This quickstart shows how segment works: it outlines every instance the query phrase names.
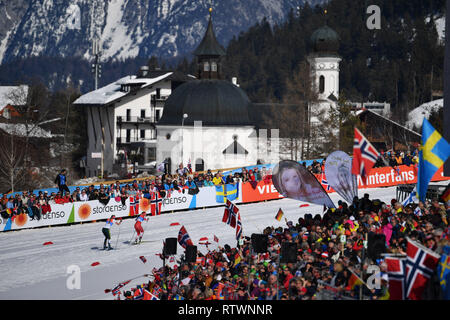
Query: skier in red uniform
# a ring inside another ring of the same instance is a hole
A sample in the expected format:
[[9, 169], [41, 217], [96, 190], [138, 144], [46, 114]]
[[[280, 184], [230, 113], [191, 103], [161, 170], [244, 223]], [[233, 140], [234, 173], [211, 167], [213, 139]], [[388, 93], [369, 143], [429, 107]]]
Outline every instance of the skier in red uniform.
[[143, 212], [136, 218], [135, 222], [136, 220], [134, 227], [137, 234], [137, 236], [135, 240], [135, 244], [140, 243], [142, 239], [144, 231], [144, 230], [141, 224], [144, 220], [148, 222], [148, 218], [146, 218], [146, 214], [147, 213]]

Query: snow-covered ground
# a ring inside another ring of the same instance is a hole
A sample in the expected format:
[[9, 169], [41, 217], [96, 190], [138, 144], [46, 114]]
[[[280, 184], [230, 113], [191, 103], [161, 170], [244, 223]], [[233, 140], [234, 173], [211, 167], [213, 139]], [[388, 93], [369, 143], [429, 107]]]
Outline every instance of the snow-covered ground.
[[[219, 239], [219, 245], [235, 246], [235, 230], [221, 221], [224, 211], [223, 207], [212, 208], [169, 213], [149, 218], [149, 222], [143, 224], [145, 229], [144, 241], [149, 241], [136, 246], [130, 246], [126, 243], [132, 238], [134, 219], [127, 219], [119, 226], [113, 225], [111, 244], [118, 250], [106, 251], [97, 250], [102, 246], [103, 241], [102, 228], [105, 222], [98, 222], [58, 227], [0, 233], [0, 299], [49, 299], [53, 300], [64, 299], [113, 299], [112, 293], [104, 294], [105, 289], [112, 288], [120, 282], [146, 274], [150, 274], [153, 267], [162, 267], [162, 261], [156, 254], [161, 252], [163, 239], [177, 236], [181, 225], [184, 225], [194, 243], [203, 254], [207, 252], [205, 246], [198, 244], [200, 237], [208, 237], [211, 249], [218, 248], [213, 239], [215, 234]], [[300, 208], [301, 202], [289, 199], [282, 199], [259, 203], [238, 205], [241, 216], [244, 236], [249, 236], [253, 233], [261, 233], [266, 226], [285, 226], [284, 218], [279, 223], [274, 217], [281, 207], [287, 219], [295, 222], [306, 213], [321, 214], [323, 207], [316, 205]], [[366, 192], [371, 193], [371, 198], [389, 202], [396, 195], [396, 187], [358, 190], [360, 198]], [[71, 273], [66, 273], [71, 265], [79, 266], [81, 273], [80, 289], [68, 289], [66, 284]], [[126, 288], [141, 283], [148, 282], [149, 278], [139, 278], [129, 284]], [[330, 196], [335, 203], [342, 198], [334, 192]], [[177, 255], [184, 253], [183, 248], [178, 244]], [[143, 255], [148, 260], [145, 265], [138, 257]], [[169, 226], [174, 222], [178, 222], [180, 226]], [[50, 245], [42, 245], [49, 241], [54, 243]], [[100, 262], [97, 266], [90, 266], [95, 262]]]

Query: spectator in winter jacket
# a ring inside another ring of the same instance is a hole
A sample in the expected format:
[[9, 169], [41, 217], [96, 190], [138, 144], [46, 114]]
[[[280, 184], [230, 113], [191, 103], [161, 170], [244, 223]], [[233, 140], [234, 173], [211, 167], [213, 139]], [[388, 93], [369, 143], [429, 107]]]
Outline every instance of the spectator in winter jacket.
[[84, 189], [81, 191], [80, 198], [79, 196], [80, 200], [78, 201], [88, 201], [89, 199], [88, 195], [87, 194], [86, 189]]
[[69, 192], [70, 192], [69, 188], [67, 186], [67, 182], [66, 171], [64, 168], [57, 176], [55, 179], [55, 183], [57, 184], [60, 191], [62, 194], [64, 191]]
[[393, 156], [395, 155], [391, 155], [390, 159], [389, 160], [389, 166], [394, 167], [395, 167], [399, 164], [398, 163], [395, 157]]

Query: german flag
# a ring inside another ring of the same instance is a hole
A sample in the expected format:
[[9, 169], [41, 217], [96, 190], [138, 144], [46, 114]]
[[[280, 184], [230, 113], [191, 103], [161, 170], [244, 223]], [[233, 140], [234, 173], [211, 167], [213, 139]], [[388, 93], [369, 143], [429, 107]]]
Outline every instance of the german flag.
[[275, 218], [277, 221], [281, 221], [282, 218], [284, 214], [281, 208], [280, 208], [277, 213], [275, 217]]
[[234, 258], [234, 262], [233, 266], [236, 267], [240, 264], [241, 260], [241, 257], [239, 253], [236, 253]]
[[444, 192], [441, 197], [441, 198], [443, 201], [445, 203], [450, 200], [450, 186], [447, 186], [446, 190]]
[[348, 290], [352, 290], [356, 287], [354, 286], [359, 286], [363, 284], [364, 283], [359, 276], [357, 276], [350, 268], [349, 270], [351, 274], [351, 275], [348, 281], [348, 285], [346, 289]]

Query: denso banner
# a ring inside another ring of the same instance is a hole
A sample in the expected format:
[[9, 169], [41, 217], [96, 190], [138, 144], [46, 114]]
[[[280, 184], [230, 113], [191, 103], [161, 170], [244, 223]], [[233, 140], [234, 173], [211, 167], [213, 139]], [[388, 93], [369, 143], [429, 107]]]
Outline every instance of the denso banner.
[[9, 219], [0, 218], [0, 231], [6, 231], [22, 229], [66, 224], [91, 221], [105, 219], [109, 218], [113, 214], [117, 217], [125, 217], [129, 215], [129, 199], [126, 200], [124, 204], [113, 199], [111, 199], [105, 206], [97, 200], [62, 204], [50, 204], [51, 211], [45, 214], [41, 214], [41, 220], [33, 219], [27, 214], [16, 215]]
[[82, 202], [74, 202], [74, 213], [72, 219], [66, 223], [81, 222], [106, 219], [113, 215], [117, 217], [125, 217], [129, 215], [129, 200], [128, 198], [123, 205], [121, 201], [117, 201], [112, 197], [106, 205], [103, 204], [97, 200]]
[[51, 211], [45, 214], [41, 214], [41, 219], [39, 220], [31, 218], [28, 214], [24, 214], [16, 215], [11, 218], [5, 219], [1, 218], [0, 224], [1, 223], [0, 227], [1, 231], [5, 231], [48, 226], [62, 224], [66, 224], [70, 217], [72, 211], [73, 203], [63, 204], [64, 205], [56, 204], [51, 204]]
[[[152, 215], [157, 214], [158, 210], [163, 213], [178, 210], [182, 210], [216, 206], [224, 204], [227, 199], [237, 203], [242, 202], [242, 190], [241, 183], [229, 184], [218, 186], [211, 186], [199, 188], [199, 193], [190, 195], [186, 189], [184, 192], [173, 191], [165, 196], [164, 198], [158, 198], [153, 195], [150, 199], [140, 197], [139, 202], [134, 204], [137, 207], [133, 208], [133, 203], [130, 205], [132, 206], [130, 215], [135, 215], [139, 210], [139, 213], [145, 212]], [[160, 205], [159, 209], [155, 208]]]

